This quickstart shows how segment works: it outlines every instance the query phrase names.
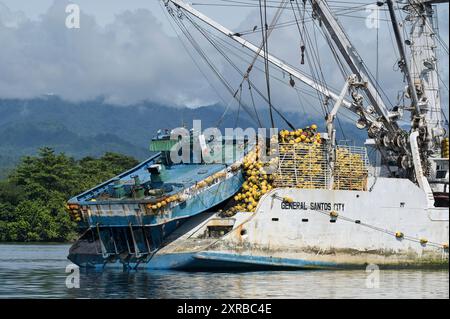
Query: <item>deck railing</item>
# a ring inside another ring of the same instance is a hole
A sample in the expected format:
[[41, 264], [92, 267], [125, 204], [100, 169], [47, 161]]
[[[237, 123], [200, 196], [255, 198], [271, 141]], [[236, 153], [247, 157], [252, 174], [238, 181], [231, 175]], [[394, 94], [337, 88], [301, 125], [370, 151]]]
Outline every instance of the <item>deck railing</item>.
[[369, 163], [366, 148], [362, 147], [346, 146], [338, 146], [336, 149], [336, 159], [334, 168], [332, 171], [327, 150], [326, 144], [312, 144], [297, 143], [293, 144], [279, 144], [279, 152], [278, 169], [274, 181], [274, 187], [288, 187], [308, 189], [326, 189], [349, 190], [366, 190]]

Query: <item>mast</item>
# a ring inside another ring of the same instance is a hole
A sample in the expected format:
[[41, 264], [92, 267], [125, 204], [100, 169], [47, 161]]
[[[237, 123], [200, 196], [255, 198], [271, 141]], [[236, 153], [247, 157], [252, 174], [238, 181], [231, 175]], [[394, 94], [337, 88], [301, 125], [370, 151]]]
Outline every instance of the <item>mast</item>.
[[417, 92], [416, 88], [412, 79], [409, 65], [409, 61], [407, 59], [405, 51], [403, 38], [401, 34], [395, 11], [394, 6], [393, 0], [387, 0], [388, 7], [392, 25], [394, 30], [397, 46], [400, 53], [401, 59], [398, 64], [401, 70], [404, 74], [407, 80], [409, 88], [409, 96], [410, 94], [412, 104], [411, 107], [413, 110], [413, 116], [420, 116], [421, 112], [418, 103], [418, 99]]
[[352, 72], [357, 75], [362, 82], [366, 83], [366, 86], [364, 90], [370, 102], [382, 119], [383, 124], [388, 132], [394, 133], [399, 130], [397, 123], [392, 119], [399, 114], [393, 114], [388, 110], [383, 101], [383, 100], [375, 86], [370, 79], [369, 72], [367, 69], [363, 60], [355, 48], [346, 34], [343, 28], [332, 13], [325, 0], [310, 0], [314, 11], [318, 16], [349, 66]]
[[384, 103], [380, 95], [376, 86], [371, 79], [370, 73], [361, 57], [347, 35], [344, 29], [334, 15], [325, 0], [310, 0], [314, 13], [323, 25], [353, 73], [358, 77], [360, 82], [364, 83], [362, 89], [365, 93], [370, 103], [369, 109], [373, 108], [377, 117], [377, 121], [373, 122], [368, 128], [369, 137], [374, 138], [379, 149], [383, 157], [388, 160], [392, 160], [398, 163], [399, 169], [403, 170], [402, 174], [412, 179], [414, 178], [411, 171], [416, 163], [413, 159], [406, 132], [398, 126], [397, 120], [401, 117], [401, 113], [397, 110], [390, 111]]
[[424, 118], [424, 126], [426, 129], [426, 136], [422, 142], [428, 144], [428, 149], [437, 155], [441, 141], [445, 134], [443, 126], [443, 122], [439, 89], [439, 82], [437, 61], [436, 54], [436, 34], [433, 19], [433, 4], [438, 3], [448, 3], [448, 0], [435, 0], [431, 1], [423, 0], [410, 0], [407, 5], [403, 8], [408, 14], [406, 20], [411, 24], [410, 37], [410, 49], [411, 55], [410, 60], [412, 81], [417, 91], [420, 111]]

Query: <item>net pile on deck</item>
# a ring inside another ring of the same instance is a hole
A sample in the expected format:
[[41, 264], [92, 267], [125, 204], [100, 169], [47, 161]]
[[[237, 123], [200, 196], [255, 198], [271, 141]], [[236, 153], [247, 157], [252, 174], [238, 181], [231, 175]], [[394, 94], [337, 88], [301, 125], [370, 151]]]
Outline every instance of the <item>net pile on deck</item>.
[[254, 212], [260, 198], [266, 193], [272, 189], [272, 184], [273, 178], [271, 174], [268, 174], [268, 166], [273, 165], [275, 159], [265, 163], [261, 160], [261, 147], [258, 145], [244, 158], [242, 166], [245, 180], [239, 193], [234, 196], [234, 200], [231, 207], [224, 212], [224, 215], [229, 216], [233, 215], [239, 211]]
[[358, 148], [338, 147], [336, 151], [336, 161], [333, 173], [334, 178], [333, 189], [338, 190], [366, 190], [368, 172], [364, 153], [360, 153], [356, 150], [360, 150], [363, 148]]
[[279, 187], [312, 188], [326, 188], [328, 179], [327, 168], [327, 158], [321, 135], [317, 131], [316, 124], [309, 127], [290, 132], [285, 130], [280, 132], [279, 159], [278, 171], [274, 179], [274, 186]]
[[[230, 216], [240, 211], [250, 212], [254, 212], [261, 197], [274, 187], [274, 181], [278, 176], [277, 172], [279, 164], [279, 157], [275, 156], [278, 150], [275, 148], [270, 149], [269, 155], [273, 156], [266, 161], [263, 161], [261, 156], [263, 149], [258, 145], [244, 158], [243, 165], [243, 171], [245, 180], [239, 193], [235, 195], [231, 207], [225, 210], [223, 215]], [[281, 144], [292, 145], [306, 144], [319, 146], [322, 143], [320, 133], [317, 133], [317, 125], [311, 125], [313, 126], [293, 131], [281, 130], [278, 136], [273, 136], [271, 140], [272, 143], [279, 141]]]
[[366, 190], [368, 172], [367, 167], [367, 155], [364, 148], [340, 146], [336, 148], [336, 159], [333, 172], [331, 172], [327, 148], [321, 135], [317, 130], [316, 124], [311, 126], [293, 131], [282, 130], [278, 135], [271, 138], [272, 145], [278, 140], [278, 149], [274, 148], [270, 149], [269, 154], [271, 159], [267, 161], [261, 161], [261, 146], [258, 146], [244, 158], [243, 171], [245, 180], [239, 193], [235, 195], [230, 207], [225, 210], [224, 215], [229, 217], [239, 211], [254, 212], [261, 197], [275, 187], [288, 187], [304, 189], [329, 189], [331, 184], [331, 176], [333, 176], [332, 190]]

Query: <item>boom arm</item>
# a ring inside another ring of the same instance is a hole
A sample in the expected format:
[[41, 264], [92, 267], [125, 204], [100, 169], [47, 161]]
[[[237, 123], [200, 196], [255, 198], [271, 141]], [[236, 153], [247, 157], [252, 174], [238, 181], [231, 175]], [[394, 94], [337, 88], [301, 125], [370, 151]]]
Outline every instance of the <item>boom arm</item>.
[[310, 0], [315, 13], [317, 13], [331, 37], [340, 51], [353, 73], [357, 75], [361, 81], [367, 83], [365, 90], [366, 94], [379, 116], [382, 116], [383, 123], [387, 130], [392, 133], [398, 131], [398, 125], [391, 119], [392, 115], [385, 105], [375, 86], [370, 79], [368, 71], [362, 59], [350, 41], [344, 30], [333, 15], [326, 2], [322, 0]]
[[[177, 7], [181, 8], [192, 15], [201, 20], [218, 31], [224, 34], [261, 57], [265, 58], [264, 50], [262, 50], [248, 41], [236, 35], [235, 33], [198, 11], [188, 4], [181, 0], [164, 0], [165, 4], [172, 3]], [[267, 56], [268, 61], [280, 69], [288, 73], [302, 82], [326, 96], [336, 101], [339, 99], [339, 94], [331, 91], [314, 80], [285, 63], [279, 59], [269, 54]], [[342, 101], [343, 106], [355, 113], [361, 112], [360, 108], [347, 100]], [[366, 114], [366, 116], [370, 123], [372, 120], [370, 115]]]

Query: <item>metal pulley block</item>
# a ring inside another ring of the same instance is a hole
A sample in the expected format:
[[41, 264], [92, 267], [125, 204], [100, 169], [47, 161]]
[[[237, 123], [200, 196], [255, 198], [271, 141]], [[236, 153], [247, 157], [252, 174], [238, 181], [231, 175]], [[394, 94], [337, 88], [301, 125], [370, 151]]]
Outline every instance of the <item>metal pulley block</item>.
[[398, 157], [398, 166], [406, 170], [407, 169], [411, 168], [413, 165], [413, 164], [412, 160], [410, 156], [406, 154], [405, 154]]
[[391, 142], [392, 142], [389, 136], [387, 134], [383, 136], [382, 137], [382, 141], [384, 146], [389, 149], [393, 147], [392, 146]]
[[374, 114], [375, 113], [375, 109], [373, 105], [368, 105], [366, 108], [366, 113], [370, 114]]
[[351, 97], [352, 95], [353, 100], [356, 105], [362, 105], [364, 98], [362, 95], [356, 92], [352, 92]]
[[403, 149], [406, 147], [407, 143], [407, 136], [404, 134], [400, 133], [394, 138], [393, 143], [393, 145], [399, 150]]
[[366, 128], [368, 124], [366, 120], [364, 118], [360, 118], [356, 123], [356, 127], [361, 130]]
[[376, 138], [378, 137], [380, 132], [381, 132], [382, 127], [382, 123], [380, 122], [373, 122], [369, 128], [368, 131], [368, 136], [371, 138]]

